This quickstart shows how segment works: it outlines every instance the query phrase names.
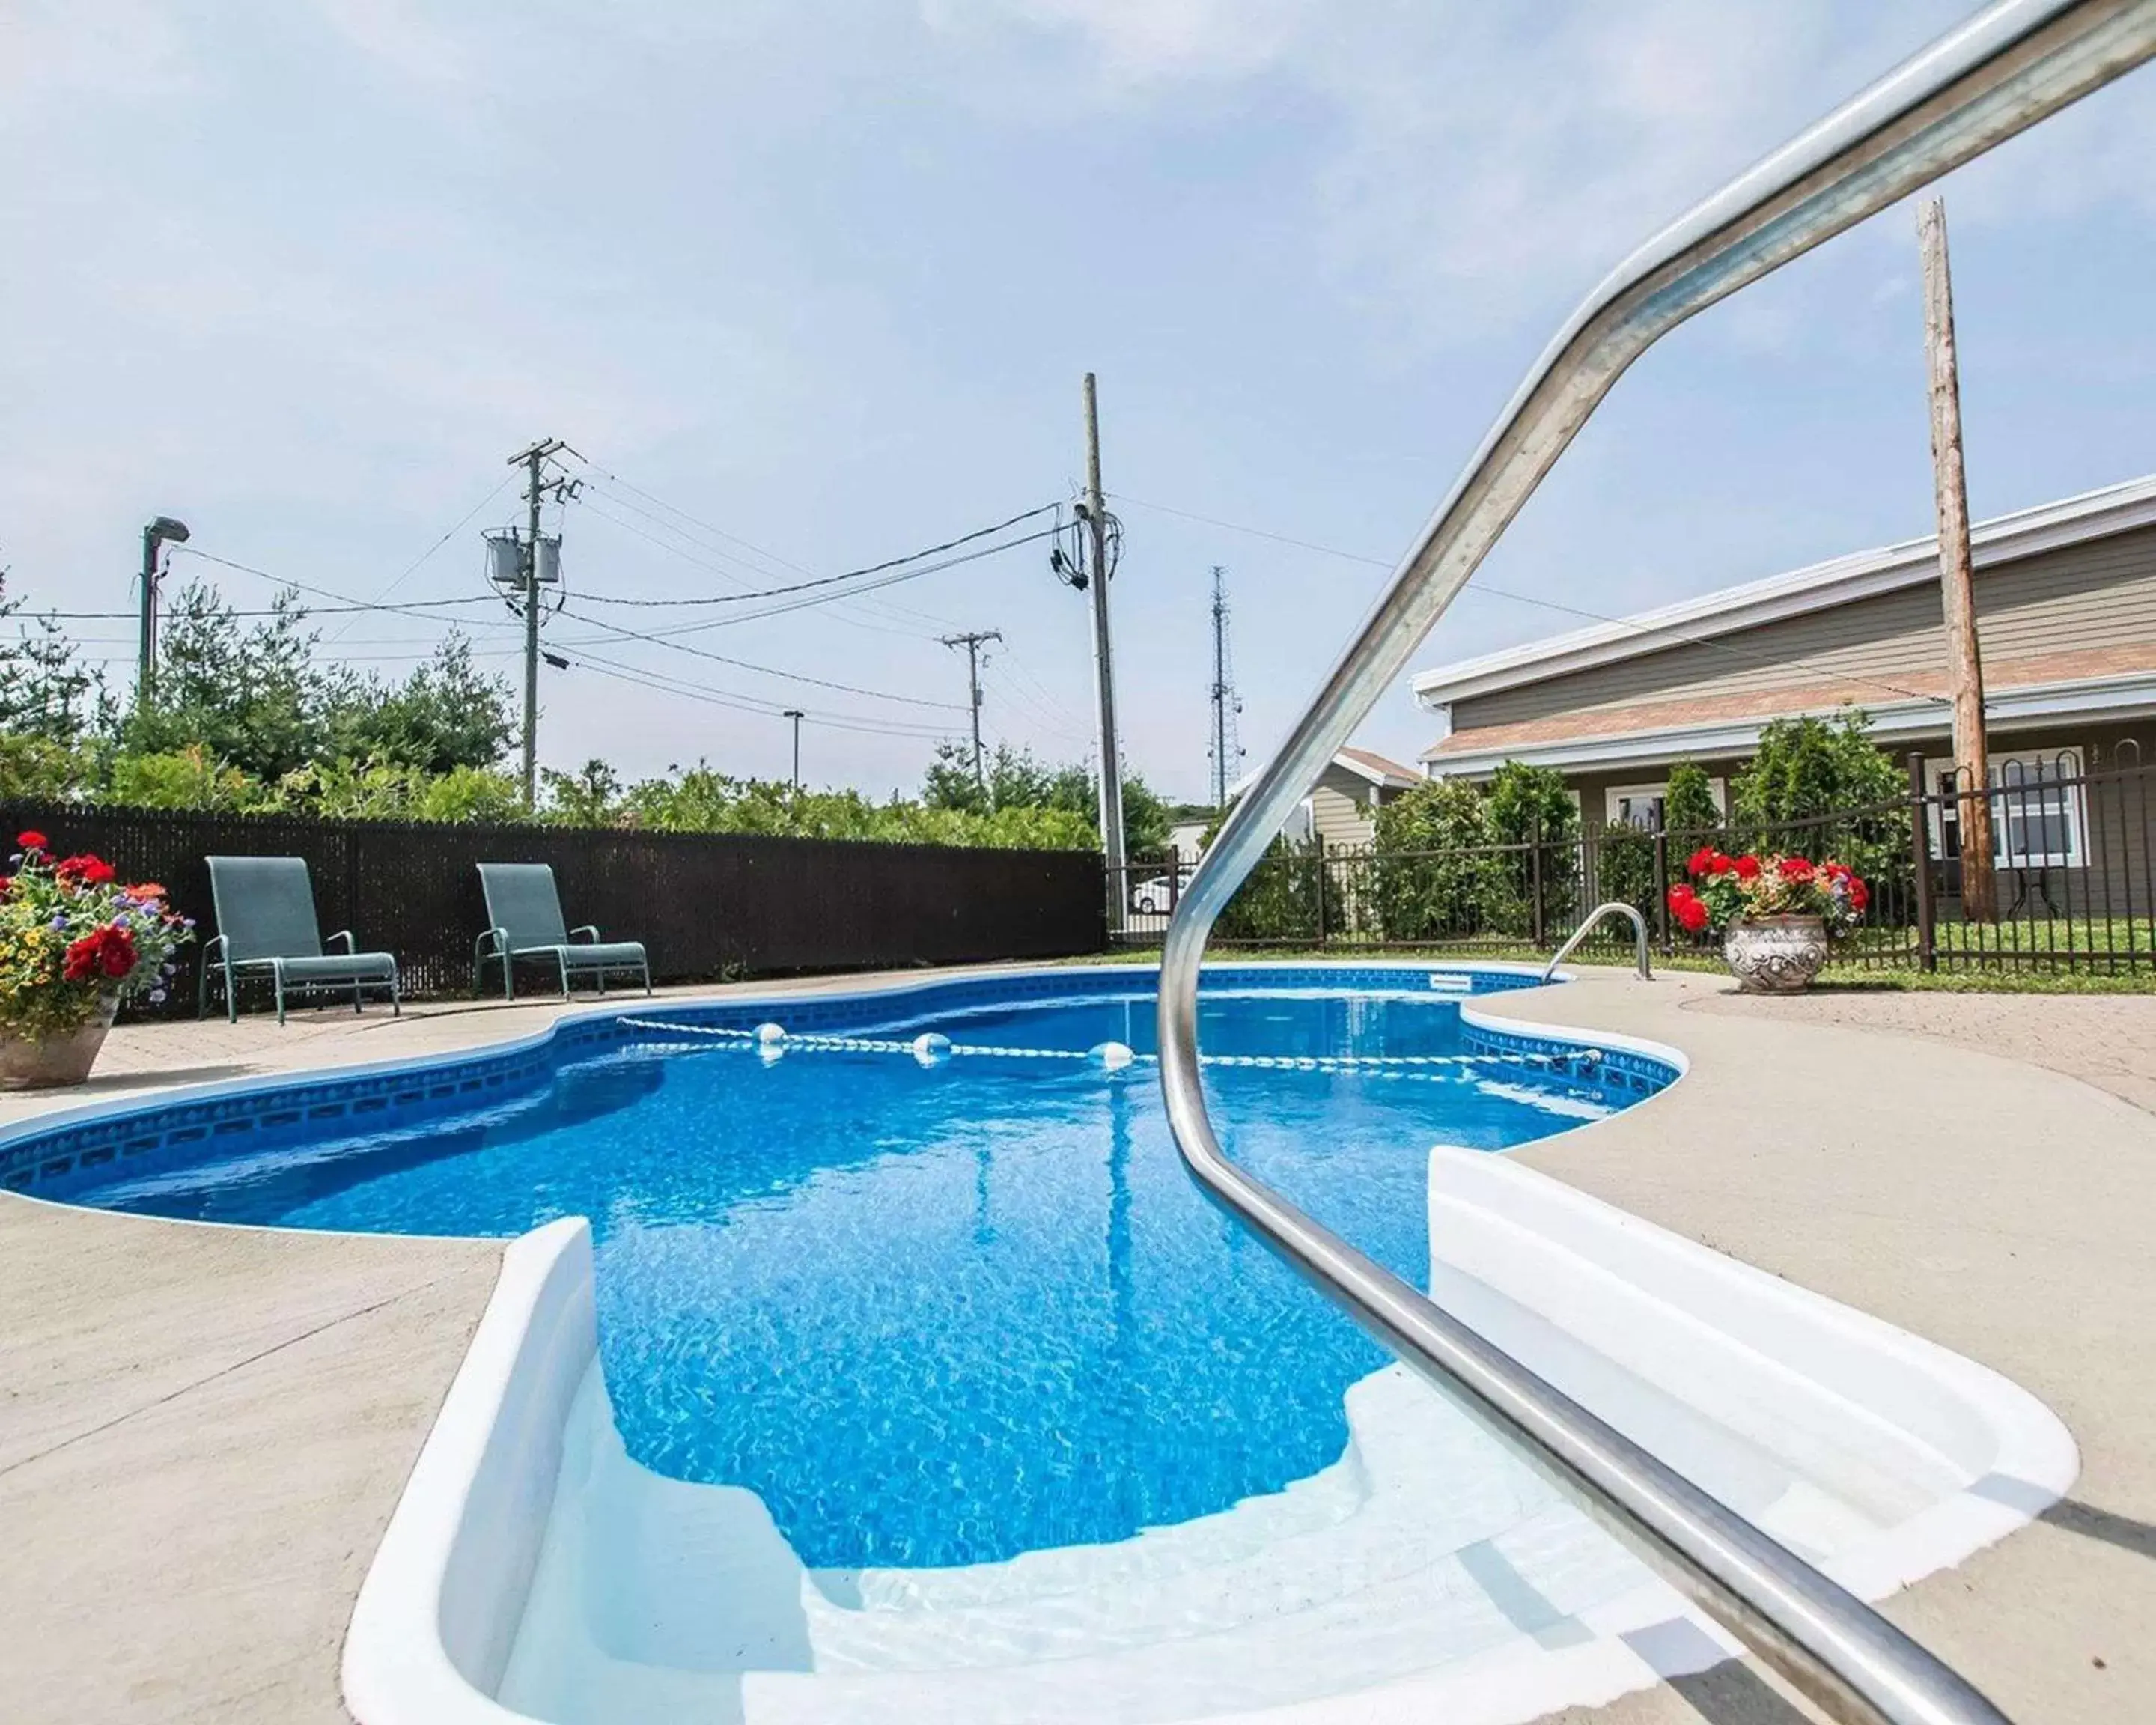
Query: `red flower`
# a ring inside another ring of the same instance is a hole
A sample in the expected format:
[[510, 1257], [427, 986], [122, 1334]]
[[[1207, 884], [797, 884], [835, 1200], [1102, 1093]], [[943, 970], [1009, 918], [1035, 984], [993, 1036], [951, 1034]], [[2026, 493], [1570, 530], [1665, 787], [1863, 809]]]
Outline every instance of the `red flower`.
[[100, 973], [116, 981], [126, 977], [135, 967], [138, 957], [132, 933], [116, 925], [105, 925], [69, 943], [64, 956], [64, 977], [71, 983], [88, 980]]
[[1747, 855], [1735, 859], [1733, 864], [1734, 871], [1740, 880], [1750, 880], [1755, 879], [1761, 871], [1761, 865], [1756, 855]]
[[90, 886], [105, 884], [115, 880], [116, 871], [111, 865], [94, 855], [85, 853], [63, 859], [54, 865], [55, 876], [61, 881]]
[[1853, 874], [1850, 874], [1846, 879], [1846, 888], [1850, 906], [1854, 912], [1862, 913], [1867, 906], [1869, 896], [1866, 882]]
[[46, 835], [33, 829], [18, 833], [17, 843], [24, 852], [41, 852], [49, 842]]
[[1708, 866], [1710, 874], [1718, 875], [1732, 872], [1737, 866], [1735, 860], [1725, 854], [1716, 851], [1710, 860]]
[[4, 900], [12, 888], [14, 878], [11, 875], [0, 875], [0, 900]]
[[1702, 847], [1693, 854], [1687, 862], [1686, 868], [1689, 874], [1697, 875], [1710, 872], [1718, 854], [1712, 845]]
[[146, 882], [130, 886], [125, 889], [127, 894], [139, 901], [146, 902], [163, 900], [167, 896], [167, 890], [161, 883]]
[[1679, 883], [1668, 890], [1667, 901], [1671, 913], [1687, 932], [1697, 933], [1706, 927], [1710, 919], [1709, 909], [1688, 885]]
[[100, 967], [105, 977], [116, 980], [125, 978], [135, 968], [138, 955], [132, 935], [129, 931], [112, 926], [100, 932], [101, 948], [99, 959]]
[[1809, 860], [1800, 856], [1789, 856], [1783, 859], [1779, 865], [1779, 870], [1784, 880], [1793, 884], [1803, 884], [1811, 881], [1815, 875], [1815, 868]]

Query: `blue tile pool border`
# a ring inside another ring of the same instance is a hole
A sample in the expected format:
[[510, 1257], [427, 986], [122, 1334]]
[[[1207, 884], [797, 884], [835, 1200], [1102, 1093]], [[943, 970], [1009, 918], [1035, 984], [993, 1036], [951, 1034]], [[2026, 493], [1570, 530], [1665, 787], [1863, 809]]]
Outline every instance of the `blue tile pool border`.
[[[562, 1019], [532, 1035], [488, 1048], [309, 1076], [279, 1075], [243, 1080], [134, 1103], [100, 1102], [0, 1128], [0, 1189], [66, 1202], [70, 1194], [127, 1176], [187, 1166], [208, 1148], [228, 1156], [243, 1139], [268, 1144], [361, 1130], [407, 1131], [432, 1118], [507, 1105], [545, 1091], [560, 1070], [647, 1037], [624, 1021], [649, 1017], [711, 1028], [746, 1029], [777, 1019], [793, 1032], [867, 1030], [968, 1008], [1122, 993], [1156, 973], [1152, 967], [1106, 966], [1002, 973], [900, 984], [850, 993], [785, 994], [781, 988], [724, 1000], [649, 1001], [631, 995]], [[1369, 992], [1424, 986], [1458, 999], [1536, 985], [1532, 972], [1424, 964], [1353, 965], [1222, 964], [1204, 972], [1204, 990], [1255, 986]], [[1655, 1093], [1679, 1076], [1671, 1062], [1578, 1034], [1532, 1034], [1490, 1027], [1462, 1016], [1462, 1034], [1470, 1052], [1543, 1056], [1558, 1076], [1631, 1099]]]

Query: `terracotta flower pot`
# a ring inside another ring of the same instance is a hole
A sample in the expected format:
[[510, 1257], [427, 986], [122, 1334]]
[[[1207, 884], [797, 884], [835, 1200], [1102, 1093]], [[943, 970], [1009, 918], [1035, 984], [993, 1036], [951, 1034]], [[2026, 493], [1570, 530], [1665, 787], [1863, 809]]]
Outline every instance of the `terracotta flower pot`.
[[48, 1037], [26, 1037], [0, 1030], [0, 1090], [19, 1090], [77, 1085], [86, 1081], [113, 1021], [119, 1002], [116, 992], [102, 995], [98, 1009], [90, 1020], [78, 1029]]
[[1784, 915], [1736, 921], [1725, 932], [1723, 957], [1744, 992], [1782, 994], [1801, 993], [1811, 983], [1829, 955], [1825, 920], [1819, 916]]

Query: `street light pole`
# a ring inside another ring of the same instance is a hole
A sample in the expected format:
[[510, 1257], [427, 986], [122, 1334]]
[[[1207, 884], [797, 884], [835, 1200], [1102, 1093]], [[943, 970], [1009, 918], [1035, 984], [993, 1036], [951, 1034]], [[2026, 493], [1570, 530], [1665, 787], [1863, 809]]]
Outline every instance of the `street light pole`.
[[784, 711], [783, 716], [793, 722], [793, 757], [792, 787], [798, 792], [801, 787], [800, 768], [800, 725], [805, 715], [802, 710], [790, 709]]
[[191, 535], [186, 524], [169, 516], [159, 516], [143, 528], [138, 670], [136, 700], [138, 709], [147, 703], [152, 690], [156, 664], [159, 554], [164, 542], [185, 543]]

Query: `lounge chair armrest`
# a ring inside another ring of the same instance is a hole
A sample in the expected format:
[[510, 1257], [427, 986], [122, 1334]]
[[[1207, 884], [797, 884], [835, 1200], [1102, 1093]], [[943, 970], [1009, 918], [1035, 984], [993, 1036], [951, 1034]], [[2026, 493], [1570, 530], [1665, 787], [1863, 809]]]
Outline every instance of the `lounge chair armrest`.
[[583, 925], [570, 931], [570, 937], [572, 942], [579, 936], [586, 937], [590, 942], [596, 942], [599, 940], [599, 931], [596, 925]]
[[352, 931], [347, 929], [336, 932], [326, 937], [324, 942], [325, 951], [340, 939], [345, 942], [345, 950], [347, 954], [356, 953], [356, 940]]
[[203, 962], [206, 963], [212, 962], [213, 955], [228, 946], [228, 937], [220, 933], [210, 938], [202, 948], [201, 956]]
[[475, 937], [475, 957], [485, 956], [500, 956], [508, 952], [507, 930], [497, 926], [488, 928]]

